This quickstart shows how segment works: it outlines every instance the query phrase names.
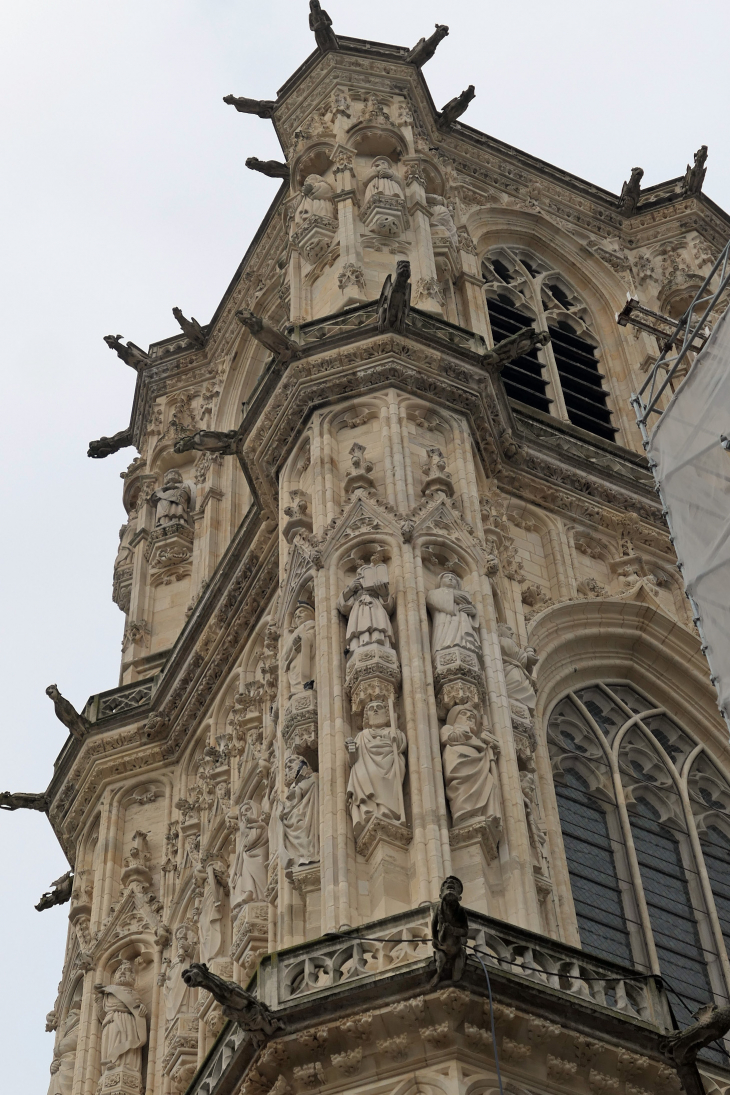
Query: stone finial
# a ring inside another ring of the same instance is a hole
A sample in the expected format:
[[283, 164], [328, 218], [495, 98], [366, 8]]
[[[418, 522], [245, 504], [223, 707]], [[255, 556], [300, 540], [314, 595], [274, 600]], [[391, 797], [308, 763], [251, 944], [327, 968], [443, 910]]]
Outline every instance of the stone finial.
[[694, 166], [687, 165], [686, 171], [682, 185], [682, 193], [686, 196], [695, 196], [701, 193], [706, 171], [705, 166], [708, 154], [708, 149], [707, 145], [702, 145], [694, 155]]
[[91, 729], [91, 725], [85, 717], [77, 712], [71, 703], [61, 695], [56, 685], [47, 686], [46, 693], [53, 701], [55, 712], [57, 717], [77, 740], [83, 740]]
[[271, 178], [277, 178], [287, 180], [290, 178], [290, 170], [288, 164], [274, 160], [261, 160], [255, 157], [248, 157], [245, 162], [247, 168], [257, 171]]
[[438, 121], [439, 126], [445, 128], [454, 123], [467, 109], [469, 104], [475, 96], [475, 90], [474, 85], [469, 85], [467, 89], [451, 100], [442, 108]]
[[274, 101], [258, 100], [245, 97], [237, 97], [231, 94], [229, 94], [223, 97], [223, 101], [229, 105], [233, 105], [238, 112], [246, 113], [255, 115], [263, 119], [272, 119], [277, 103]]
[[309, 28], [313, 31], [318, 48], [322, 52], [339, 49], [339, 42], [332, 28], [332, 20], [326, 11], [322, 9], [319, 0], [310, 0]]
[[631, 171], [630, 179], [624, 182], [622, 188], [619, 200], [619, 211], [626, 216], [632, 216], [635, 212], [640, 198], [641, 188], [640, 184], [643, 177], [644, 172], [643, 168], [635, 167]]
[[421, 67], [434, 56], [436, 49], [440, 43], [449, 33], [449, 26], [436, 24], [435, 32], [427, 39], [422, 37], [409, 53], [405, 59], [419, 67]]
[[186, 336], [193, 342], [202, 347], [205, 343], [205, 333], [202, 327], [193, 316], [189, 321], [184, 315], [179, 307], [173, 307], [172, 312], [179, 325]]

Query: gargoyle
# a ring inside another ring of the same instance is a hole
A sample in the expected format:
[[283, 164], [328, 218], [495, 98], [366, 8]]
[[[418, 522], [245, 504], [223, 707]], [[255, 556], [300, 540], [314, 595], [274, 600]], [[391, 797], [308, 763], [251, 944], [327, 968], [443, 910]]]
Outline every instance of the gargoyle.
[[299, 346], [285, 335], [270, 325], [268, 322], [247, 309], [242, 309], [236, 312], [236, 317], [242, 325], [246, 326], [255, 338], [283, 362], [289, 362], [299, 351]]
[[60, 905], [69, 901], [72, 895], [73, 881], [73, 871], [69, 871], [51, 884], [51, 891], [44, 893], [34, 908], [38, 911], [43, 911], [56, 905]]
[[419, 67], [421, 67], [434, 56], [436, 49], [441, 41], [449, 34], [449, 26], [436, 24], [435, 32], [427, 39], [421, 38], [405, 59]]
[[261, 160], [256, 157], [248, 157], [245, 162], [247, 168], [257, 171], [271, 178], [278, 178], [288, 180], [290, 177], [290, 170], [288, 165], [279, 161], [273, 160]]
[[685, 1029], [660, 1038], [658, 1046], [660, 1052], [676, 1070], [686, 1095], [704, 1095], [705, 1090], [696, 1065], [696, 1059], [699, 1051], [727, 1034], [730, 1029], [730, 1006], [719, 1007], [714, 1004], [706, 1004], [693, 1014], [694, 1023]]
[[121, 341], [123, 336], [119, 335], [108, 335], [103, 338], [109, 348], [116, 352], [119, 357], [128, 365], [138, 371], [138, 369], [149, 361], [149, 355], [134, 344], [128, 341], [125, 346]]
[[179, 325], [186, 336], [193, 342], [202, 347], [204, 346], [206, 337], [205, 333], [202, 327], [194, 317], [189, 320], [185, 317], [180, 308], [173, 307], [172, 312]]
[[694, 162], [693, 166], [687, 165], [686, 173], [682, 185], [682, 193], [687, 196], [693, 196], [701, 193], [706, 171], [705, 166], [708, 154], [708, 147], [704, 144], [694, 155]]
[[380, 295], [377, 314], [379, 332], [394, 331], [403, 335], [410, 308], [411, 292], [410, 277], [411, 273], [410, 262], [406, 260], [398, 260], [396, 264], [396, 271], [394, 280], [390, 274], [386, 277]]
[[432, 935], [436, 972], [431, 982], [430, 988], [445, 980], [458, 981], [462, 977], [466, 962], [466, 943], [468, 936], [468, 917], [460, 903], [463, 887], [460, 879], [454, 876], [448, 876], [442, 884], [440, 891], [440, 900], [433, 913], [432, 920]]
[[177, 454], [192, 450], [216, 453], [223, 455], [234, 455], [234, 441], [237, 435], [238, 430], [223, 431], [202, 430], [182, 438], [174, 444], [174, 450]]
[[322, 9], [318, 0], [310, 0], [309, 28], [314, 32], [317, 45], [322, 52], [333, 49], [339, 49], [339, 43], [332, 27], [332, 21], [327, 12]]
[[631, 169], [631, 175], [629, 180], [624, 182], [622, 188], [619, 200], [619, 211], [629, 217], [635, 213], [640, 197], [641, 189], [640, 185], [644, 172], [643, 168], [636, 167]]
[[104, 458], [120, 450], [121, 449], [133, 445], [131, 429], [129, 427], [119, 431], [110, 437], [104, 436], [97, 440], [93, 440], [89, 444], [87, 455], [92, 458]]
[[224, 1017], [238, 1023], [240, 1027], [249, 1033], [255, 1045], [260, 1045], [266, 1038], [285, 1028], [285, 1024], [273, 1014], [266, 1004], [262, 1003], [235, 983], [223, 979], [209, 970], [205, 963], [192, 963], [188, 968], [182, 971], [182, 979], [188, 987], [205, 988], [221, 1006]]
[[529, 327], [518, 331], [495, 345], [492, 349], [482, 356], [482, 364], [501, 370], [507, 364], [518, 357], [528, 353], [535, 348], [543, 346], [550, 342], [550, 335], [546, 332], [539, 332]]
[[28, 793], [20, 793], [0, 792], [0, 809], [12, 811], [19, 809], [27, 809], [36, 810], [42, 812], [47, 812], [48, 808], [48, 802], [45, 793], [36, 794]]
[[239, 112], [256, 115], [263, 119], [272, 119], [276, 105], [276, 101], [259, 100], [243, 97], [237, 97], [231, 94], [229, 94], [223, 97], [223, 101], [229, 105], [233, 105]]
[[470, 85], [467, 89], [446, 104], [442, 109], [438, 121], [439, 127], [446, 127], [452, 125], [467, 109], [469, 104], [475, 96], [475, 90], [474, 85]]
[[46, 688], [46, 694], [52, 699], [57, 717], [77, 740], [83, 740], [91, 729], [91, 725], [85, 717], [77, 712], [71, 703], [61, 695], [56, 685], [52, 684]]

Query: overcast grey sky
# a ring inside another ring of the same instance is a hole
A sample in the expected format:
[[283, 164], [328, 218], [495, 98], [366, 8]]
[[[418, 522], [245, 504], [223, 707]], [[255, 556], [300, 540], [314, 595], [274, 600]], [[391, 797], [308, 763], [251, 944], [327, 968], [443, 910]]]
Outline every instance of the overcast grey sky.
[[[269, 99], [313, 48], [304, 0], [6, 0], [0, 12], [0, 93], [2, 100], [2, 340], [4, 355], [2, 629], [3, 789], [41, 791], [66, 736], [43, 689], [52, 681], [80, 708], [90, 694], [116, 685], [123, 617], [109, 597], [118, 530], [124, 519], [119, 475], [134, 454], [131, 449], [99, 462], [85, 456], [88, 441], [128, 423], [134, 376], [104, 345], [102, 335], [119, 332], [141, 345], [177, 332], [171, 307], [208, 322], [279, 183], [245, 170], [245, 156], [276, 157], [279, 151], [271, 123], [238, 114], [220, 101], [226, 92]], [[680, 174], [701, 143], [710, 145], [706, 191], [718, 204], [730, 209], [730, 146], [727, 135], [729, 9], [721, 0], [561, 0], [494, 3], [489, 0], [373, 0], [362, 4], [324, 0], [337, 32], [410, 46], [439, 20], [452, 30], [424, 71], [438, 107], [473, 82], [478, 93], [465, 118], [470, 124], [617, 193], [633, 165], [644, 166], [646, 186]], [[66, 929], [66, 907], [37, 914], [32, 905], [67, 865], [45, 818], [33, 812], [0, 815], [0, 874], [5, 886], [0, 911], [4, 991], [0, 995], [4, 1090], [45, 1093], [53, 1038], [42, 1030], [60, 976]]]

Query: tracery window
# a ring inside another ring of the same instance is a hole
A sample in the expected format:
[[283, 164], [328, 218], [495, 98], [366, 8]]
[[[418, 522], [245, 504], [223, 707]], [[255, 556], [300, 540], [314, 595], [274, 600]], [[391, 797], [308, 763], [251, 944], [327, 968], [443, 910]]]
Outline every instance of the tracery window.
[[[629, 684], [600, 682], [568, 694], [555, 705], [548, 723], [548, 737], [557, 803], [581, 944], [589, 952], [663, 976], [675, 1016], [682, 1027], [691, 1021], [691, 1014], [705, 1002], [729, 1003], [730, 966], [727, 957], [730, 938], [730, 786], [710, 755], [660, 707]], [[727, 1054], [712, 1046], [704, 1055], [727, 1064]]]
[[494, 341], [498, 342], [526, 326], [549, 332], [552, 341], [547, 347], [532, 351], [505, 366], [502, 374], [507, 395], [546, 413], [554, 415], [607, 440], [613, 440], [617, 430], [611, 423], [611, 415], [599, 365], [600, 346], [591, 329], [590, 313], [563, 276], [542, 260], [523, 249], [502, 247], [485, 257], [482, 266], [489, 315]]

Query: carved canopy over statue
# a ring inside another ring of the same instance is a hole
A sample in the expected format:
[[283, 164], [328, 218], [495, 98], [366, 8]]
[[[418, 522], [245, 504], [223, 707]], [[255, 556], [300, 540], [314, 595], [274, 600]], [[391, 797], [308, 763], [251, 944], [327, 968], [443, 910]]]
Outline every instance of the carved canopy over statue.
[[468, 592], [461, 589], [460, 579], [451, 570], [440, 574], [438, 587], [427, 593], [426, 602], [433, 621], [432, 650], [434, 654], [448, 648], [457, 646], [472, 651], [480, 660], [482, 656], [481, 643], [475, 627], [477, 623], [477, 611]]
[[284, 651], [283, 665], [289, 679], [290, 693], [294, 695], [304, 690], [306, 685], [310, 686], [314, 678], [316, 645], [316, 626], [314, 620], [314, 610], [311, 605], [301, 602], [295, 611], [292, 622], [293, 630], [289, 638]]
[[375, 700], [366, 705], [363, 716], [363, 728], [356, 738], [347, 738], [346, 743], [351, 768], [347, 791], [347, 799], [357, 837], [373, 814], [395, 822], [405, 822], [402, 786], [406, 769], [406, 739], [404, 734], [392, 725], [388, 705], [381, 700]]
[[284, 779], [287, 790], [281, 806], [280, 818], [282, 827], [284, 858], [286, 865], [296, 867], [319, 861], [319, 796], [318, 777], [303, 757], [293, 754], [285, 762]]
[[395, 600], [389, 591], [387, 566], [381, 562], [371, 563], [358, 568], [355, 579], [340, 595], [337, 602], [338, 611], [348, 618], [345, 652], [351, 653], [360, 647], [373, 643], [392, 648], [394, 638], [390, 618], [395, 606]]
[[267, 883], [268, 845], [268, 826], [261, 818], [259, 805], [252, 801], [245, 801], [240, 806], [238, 812], [239, 827], [238, 846], [231, 874], [232, 901], [233, 909], [253, 901], [263, 901]]
[[100, 984], [94, 985], [97, 996], [97, 1014], [102, 1025], [101, 1042], [101, 1065], [103, 1073], [119, 1069], [140, 1078], [141, 1091], [142, 1047], [147, 1043], [147, 1031], [146, 1022], [147, 1010], [134, 988], [135, 982], [134, 968], [131, 962], [123, 961], [115, 972], [111, 984], [106, 986]]
[[481, 716], [469, 706], [459, 705], [453, 707], [449, 712], [446, 723], [441, 729], [442, 759], [445, 784], [454, 828], [477, 817], [501, 819], [501, 801], [496, 761], [499, 751], [497, 740], [485, 730], [480, 731]]
[[165, 474], [162, 487], [158, 488], [151, 496], [151, 500], [156, 506], [155, 527], [162, 527], [175, 523], [189, 524], [189, 511], [191, 496], [189, 488], [184, 485], [181, 473], [176, 469], [169, 469]]
[[533, 712], [535, 707], [535, 690], [531, 671], [539, 658], [532, 647], [521, 648], [515, 639], [513, 629], [506, 624], [500, 622], [498, 629], [506, 685], [509, 699], [523, 705]]

